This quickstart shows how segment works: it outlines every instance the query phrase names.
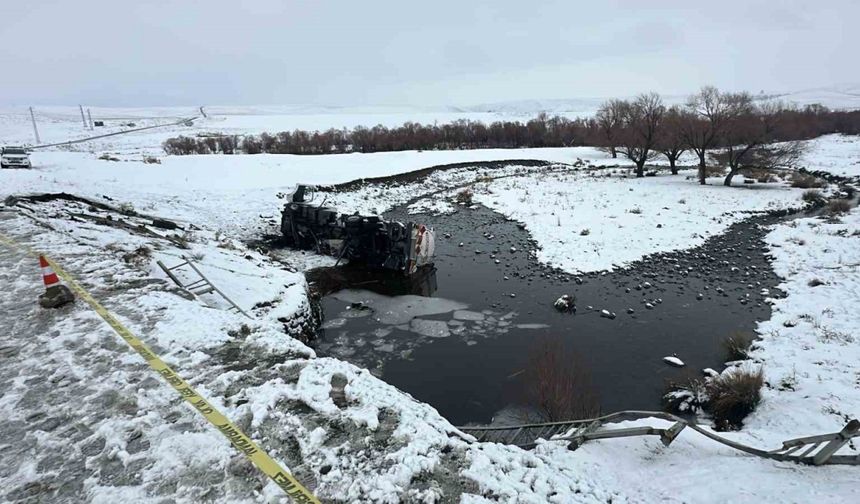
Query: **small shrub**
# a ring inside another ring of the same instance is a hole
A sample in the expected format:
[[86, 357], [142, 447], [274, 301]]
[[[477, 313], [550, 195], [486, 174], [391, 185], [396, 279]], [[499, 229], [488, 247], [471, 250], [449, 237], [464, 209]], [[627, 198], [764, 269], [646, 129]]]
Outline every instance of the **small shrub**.
[[143, 163], [146, 164], [161, 164], [161, 163], [160, 159], [154, 156], [143, 155]]
[[116, 162], [120, 161], [120, 159], [116, 157], [112, 156], [107, 153], [105, 153], [98, 157], [99, 160], [103, 160]]
[[[218, 138], [218, 148], [221, 153], [225, 154], [230, 155], [234, 154], [238, 146], [238, 140], [236, 136], [223, 136]], [[213, 152], [217, 152], [217, 151], [213, 149]]]
[[844, 199], [833, 199], [828, 202], [827, 208], [827, 212], [832, 215], [847, 213], [851, 210], [851, 205], [849, 201]]
[[636, 214], [638, 215], [643, 213], [640, 207], [635, 207], [632, 209], [628, 210], [629, 213]]
[[822, 194], [819, 190], [815, 189], [809, 189], [804, 192], [801, 199], [805, 202], [814, 204], [820, 202], [824, 199]]
[[705, 408], [708, 400], [706, 389], [705, 381], [696, 376], [691, 371], [682, 378], [677, 381], [671, 381], [667, 383], [662, 399], [664, 411], [676, 414], [686, 414], [695, 413]]
[[133, 215], [136, 213], [133, 204], [128, 202], [124, 202], [119, 205], [117, 209], [121, 213], [127, 215]]
[[241, 143], [241, 150], [248, 154], [259, 154], [263, 152], [263, 145], [261, 140], [252, 136], [248, 136], [244, 137]]
[[584, 360], [574, 352], [567, 349], [562, 339], [558, 337], [547, 337], [536, 340], [531, 346], [526, 367], [522, 379], [524, 402], [529, 410], [524, 420], [529, 421], [557, 421], [598, 417], [600, 411], [599, 402], [590, 378], [590, 374]]
[[726, 171], [725, 167], [719, 166], [710, 166], [705, 168], [705, 173], [706, 177], [711, 177], [724, 176]]
[[734, 332], [724, 340], [724, 346], [727, 352], [727, 360], [731, 361], [744, 360], [748, 359], [751, 345], [755, 339], [755, 335], [753, 334], [742, 332]]
[[472, 205], [473, 195], [473, 191], [469, 188], [467, 188], [457, 193], [456, 198], [457, 203], [461, 203], [467, 206]]
[[187, 155], [199, 153], [200, 148], [196, 139], [184, 136], [180, 136], [178, 137], [170, 138], [163, 142], [162, 147], [166, 154], [171, 155]]
[[585, 229], [583, 229], [580, 233], [581, 236], [586, 236], [590, 234], [590, 230], [587, 228]]
[[151, 249], [145, 246], [141, 246], [134, 250], [134, 251], [123, 254], [122, 258], [124, 262], [140, 267], [141, 267], [149, 263], [152, 255]]
[[826, 182], [819, 178], [808, 174], [800, 173], [793, 173], [791, 179], [791, 186], [797, 188], [802, 188], [806, 189], [815, 188], [822, 188], [826, 186]]
[[830, 329], [822, 326], [817, 339], [823, 343], [837, 343], [843, 345], [851, 344], [855, 342], [855, 338], [849, 333]]
[[706, 392], [709, 398], [708, 408], [714, 419], [717, 429], [723, 430], [740, 428], [745, 418], [755, 410], [761, 399], [761, 389], [764, 383], [763, 371], [761, 367], [755, 370], [739, 368], [731, 369], [708, 381], [706, 385]]

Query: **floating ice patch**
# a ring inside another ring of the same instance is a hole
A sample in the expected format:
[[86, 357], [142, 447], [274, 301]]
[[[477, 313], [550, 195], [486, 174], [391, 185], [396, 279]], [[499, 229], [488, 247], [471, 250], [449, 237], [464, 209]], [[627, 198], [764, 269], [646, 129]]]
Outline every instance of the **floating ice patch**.
[[418, 319], [413, 319], [410, 324], [410, 328], [412, 331], [422, 335], [437, 338], [447, 337], [451, 334], [446, 321]]
[[393, 330], [393, 329], [389, 327], [384, 327], [386, 328], [378, 328], [373, 331], [373, 335], [377, 337], [378, 338], [383, 338], [389, 335]]
[[394, 351], [394, 345], [391, 343], [386, 343], [376, 347], [376, 350], [379, 351], [383, 352], [390, 353]]
[[339, 317], [346, 318], [359, 318], [368, 316], [373, 314], [373, 310], [366, 306], [357, 307], [349, 307], [344, 311], [339, 314]]
[[517, 324], [515, 327], [519, 329], [528, 329], [532, 330], [548, 328], [551, 327], [547, 324], [535, 323], [526, 323], [522, 324]]
[[404, 324], [417, 317], [440, 314], [468, 308], [466, 304], [440, 298], [423, 297], [414, 295], [408, 295], [391, 297], [364, 290], [343, 290], [333, 295], [334, 298], [344, 302], [355, 303], [359, 302], [373, 309], [379, 322], [389, 325], [397, 325]]
[[324, 329], [330, 329], [339, 328], [345, 325], [348, 319], [345, 318], [334, 318], [327, 321], [320, 326]]
[[454, 319], [464, 321], [477, 321], [484, 320], [485, 316], [483, 313], [465, 310], [456, 310], [453, 315]]
[[441, 198], [436, 199], [426, 198], [409, 205], [408, 210], [408, 214], [412, 215], [417, 214], [422, 214], [443, 215], [453, 213], [456, 211], [456, 207], [446, 200]]

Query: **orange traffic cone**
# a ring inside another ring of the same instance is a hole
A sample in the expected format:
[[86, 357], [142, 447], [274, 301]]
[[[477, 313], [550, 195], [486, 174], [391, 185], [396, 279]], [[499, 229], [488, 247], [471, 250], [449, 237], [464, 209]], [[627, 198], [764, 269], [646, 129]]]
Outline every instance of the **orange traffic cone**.
[[40, 255], [39, 259], [43, 277], [43, 281], [46, 289], [45, 293], [39, 296], [39, 304], [44, 308], [53, 308], [60, 307], [75, 300], [71, 291], [64, 285], [63, 285], [45, 257]]

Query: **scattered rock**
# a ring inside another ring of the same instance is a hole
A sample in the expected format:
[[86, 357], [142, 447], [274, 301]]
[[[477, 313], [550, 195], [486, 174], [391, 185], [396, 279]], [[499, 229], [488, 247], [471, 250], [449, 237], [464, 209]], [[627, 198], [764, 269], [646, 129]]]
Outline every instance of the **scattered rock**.
[[669, 356], [663, 357], [663, 361], [668, 364], [677, 367], [683, 367], [686, 365], [685, 364], [682, 360], [678, 358], [676, 354], [671, 355], [673, 356]]
[[70, 290], [64, 285], [60, 284], [49, 287], [45, 293], [39, 296], [39, 303], [42, 308], [57, 308], [72, 302], [74, 301], [74, 296]]
[[345, 387], [348, 383], [347, 377], [342, 374], [334, 374], [331, 378], [330, 385], [331, 383], [330, 397], [337, 407], [341, 409], [347, 406], [348, 402], [345, 393]]
[[157, 228], [169, 230], [174, 230], [180, 228], [175, 222], [165, 219], [157, 218], [152, 219], [152, 226]]
[[554, 306], [558, 311], [568, 313], [576, 313], [575, 297], [567, 294], [563, 295], [555, 301]]

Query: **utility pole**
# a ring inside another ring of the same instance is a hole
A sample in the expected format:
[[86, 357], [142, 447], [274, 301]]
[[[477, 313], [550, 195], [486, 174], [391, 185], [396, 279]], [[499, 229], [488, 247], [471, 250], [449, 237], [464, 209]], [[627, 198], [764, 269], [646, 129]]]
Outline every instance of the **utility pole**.
[[82, 105], [79, 104], [79, 106], [82, 122], [84, 128], [87, 129], [88, 129], [86, 120], [82, 106]]
[[33, 126], [36, 142], [37, 145], [41, 143], [35, 119], [34, 112], [32, 106], [29, 109]]
[[90, 130], [94, 130], [94, 126], [91, 115], [91, 111], [88, 107], [87, 112], [87, 114], [89, 122], [89, 128]]

